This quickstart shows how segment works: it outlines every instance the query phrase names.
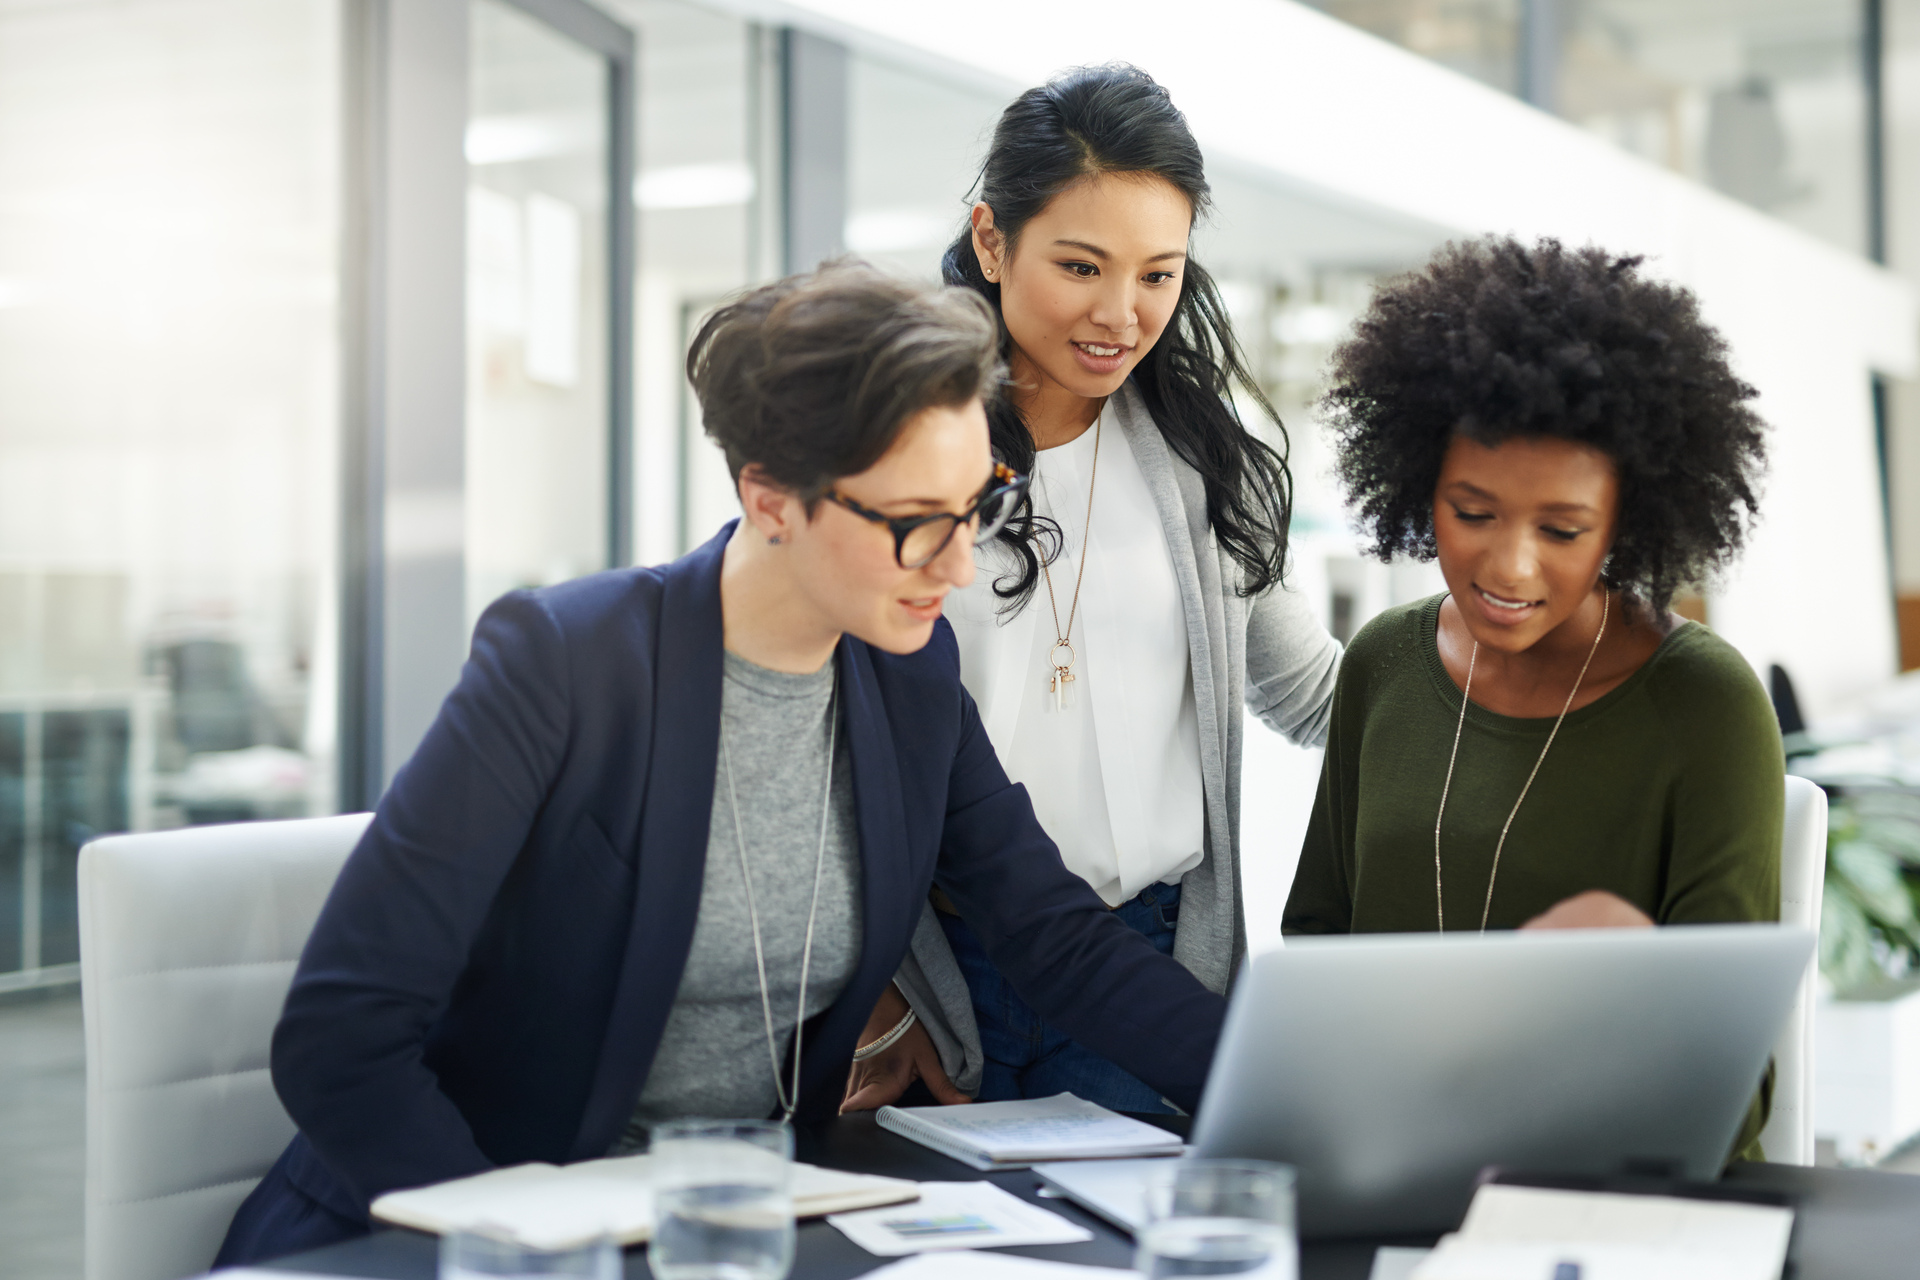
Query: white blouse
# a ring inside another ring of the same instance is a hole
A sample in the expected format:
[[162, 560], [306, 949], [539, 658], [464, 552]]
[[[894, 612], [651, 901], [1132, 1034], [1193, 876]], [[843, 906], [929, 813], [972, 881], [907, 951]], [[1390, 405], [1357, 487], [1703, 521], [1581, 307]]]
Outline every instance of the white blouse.
[[1064, 536], [1064, 549], [1049, 568], [1060, 627], [1065, 628], [1083, 558], [1086, 566], [1070, 640], [1077, 654], [1069, 708], [1060, 711], [1050, 688], [1056, 629], [1044, 575], [1022, 610], [1008, 617], [992, 583], [1009, 572], [1011, 558], [994, 544], [977, 550], [975, 582], [949, 596], [945, 612], [958, 635], [962, 680], [978, 705], [989, 737], [1011, 779], [1026, 786], [1041, 824], [1059, 847], [1066, 864], [1114, 907], [1156, 882], [1175, 883], [1203, 860], [1204, 804], [1197, 721], [1186, 625], [1172, 559], [1153, 499], [1121, 428], [1104, 411], [1097, 427], [1098, 459], [1090, 530], [1087, 524], [1088, 481], [1094, 466], [1096, 428], [1037, 456], [1032, 492], [1036, 512], [1051, 517]]

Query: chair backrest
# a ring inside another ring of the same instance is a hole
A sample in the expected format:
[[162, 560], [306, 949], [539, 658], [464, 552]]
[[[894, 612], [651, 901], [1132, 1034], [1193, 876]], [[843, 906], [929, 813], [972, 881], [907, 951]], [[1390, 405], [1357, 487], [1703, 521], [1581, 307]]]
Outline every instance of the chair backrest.
[[[1817, 954], [1810, 963], [1789, 1018], [1774, 1051], [1776, 1078], [1771, 1114], [1760, 1140], [1767, 1159], [1776, 1163], [1813, 1165], [1815, 1153], [1813, 1125], [1814, 1014], [1818, 960]], [[1781, 921], [1818, 931], [1822, 909], [1826, 856], [1828, 804], [1826, 793], [1815, 783], [1794, 775], [1787, 775], [1781, 868]]]
[[83, 1006], [87, 1073], [86, 1280], [175, 1280], [207, 1270], [238, 1207], [295, 1133], [269, 1079], [269, 1044], [299, 955], [343, 863], [371, 818], [358, 814], [330, 818], [254, 823], [102, 838], [81, 850], [78, 873]]

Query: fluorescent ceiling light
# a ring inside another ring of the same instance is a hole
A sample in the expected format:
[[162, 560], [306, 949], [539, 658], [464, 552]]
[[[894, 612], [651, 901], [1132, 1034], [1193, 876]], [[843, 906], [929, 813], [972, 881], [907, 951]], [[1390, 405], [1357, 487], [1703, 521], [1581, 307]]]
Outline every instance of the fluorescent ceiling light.
[[744, 162], [730, 162], [666, 167], [640, 172], [634, 182], [633, 197], [639, 208], [651, 210], [691, 209], [743, 205], [753, 197], [756, 185], [753, 172]]
[[1349, 318], [1324, 305], [1312, 304], [1304, 306], [1282, 309], [1273, 316], [1272, 336], [1283, 345], [1330, 345], [1340, 338], [1347, 326]]
[[469, 121], [464, 137], [464, 153], [469, 164], [480, 166], [588, 153], [601, 149], [602, 123], [590, 113], [479, 116]]
[[854, 253], [886, 253], [944, 246], [960, 224], [958, 214], [947, 216], [924, 209], [897, 208], [867, 211], [848, 217], [843, 234], [847, 248]]

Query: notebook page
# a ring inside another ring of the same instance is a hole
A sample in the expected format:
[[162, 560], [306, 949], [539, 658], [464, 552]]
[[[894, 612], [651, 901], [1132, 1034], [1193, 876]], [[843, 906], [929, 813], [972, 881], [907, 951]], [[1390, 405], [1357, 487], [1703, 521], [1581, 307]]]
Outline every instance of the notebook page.
[[1751, 1204], [1486, 1184], [1479, 1189], [1459, 1232], [1450, 1236], [1413, 1272], [1415, 1280], [1489, 1280], [1554, 1274], [1557, 1266], [1577, 1265], [1582, 1280], [1778, 1280], [1785, 1260], [1794, 1215], [1790, 1209]]
[[[434, 1233], [486, 1227], [542, 1248], [568, 1248], [610, 1233], [620, 1244], [640, 1243], [650, 1236], [654, 1217], [649, 1155], [599, 1159], [563, 1167], [535, 1164], [510, 1167], [426, 1187], [390, 1193], [375, 1200], [372, 1214], [381, 1220]], [[803, 1217], [901, 1202], [918, 1196], [917, 1185], [911, 1181], [835, 1171], [795, 1162], [791, 1171], [795, 1213]]]
[[464, 1179], [388, 1194], [375, 1200], [372, 1213], [381, 1220], [436, 1233], [457, 1230], [488, 1230], [539, 1248], [558, 1249], [584, 1244], [606, 1233], [624, 1242], [644, 1238], [650, 1231], [653, 1216], [651, 1191], [644, 1181], [629, 1177], [568, 1173], [555, 1166], [536, 1164], [499, 1169]]

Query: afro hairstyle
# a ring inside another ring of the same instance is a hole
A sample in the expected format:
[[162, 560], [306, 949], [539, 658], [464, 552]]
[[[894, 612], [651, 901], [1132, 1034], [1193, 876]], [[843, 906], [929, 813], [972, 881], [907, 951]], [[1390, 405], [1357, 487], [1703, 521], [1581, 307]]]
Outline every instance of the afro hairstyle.
[[1690, 291], [1640, 275], [1641, 258], [1615, 256], [1593, 247], [1570, 250], [1551, 238], [1529, 247], [1507, 236], [1446, 244], [1425, 268], [1388, 281], [1378, 290], [1352, 337], [1335, 350], [1322, 406], [1335, 435], [1336, 466], [1369, 553], [1385, 560], [1398, 553], [1429, 561], [1436, 556], [1432, 501], [1445, 454], [1456, 433], [1493, 447], [1511, 438], [1557, 437], [1594, 448], [1613, 460], [1621, 487], [1617, 529], [1603, 581], [1661, 612], [1680, 588], [1706, 582], [1736, 556], [1755, 517], [1765, 458], [1764, 425], [1749, 405], [1758, 393], [1731, 370], [1726, 342], [1702, 317]]

